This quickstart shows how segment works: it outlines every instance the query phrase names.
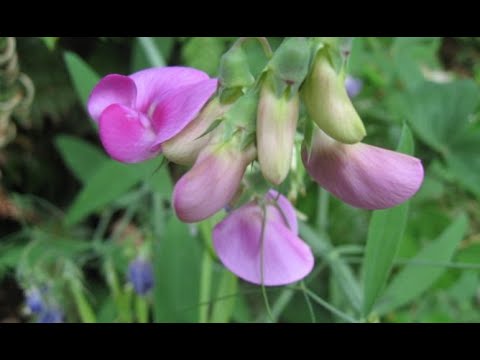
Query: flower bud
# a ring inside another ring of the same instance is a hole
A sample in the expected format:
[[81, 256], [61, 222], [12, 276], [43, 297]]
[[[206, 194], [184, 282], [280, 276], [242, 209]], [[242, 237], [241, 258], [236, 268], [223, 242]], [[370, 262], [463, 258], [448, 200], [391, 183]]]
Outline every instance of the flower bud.
[[200, 151], [214, 138], [217, 133], [216, 128], [209, 132], [205, 133], [215, 121], [223, 116], [230, 106], [220, 104], [219, 98], [214, 98], [211, 102], [207, 104], [198, 116], [184, 129], [176, 136], [166, 141], [162, 145], [162, 151], [166, 158], [175, 163], [183, 165], [192, 165], [195, 161]]
[[263, 176], [273, 184], [278, 185], [283, 182], [288, 174], [292, 159], [292, 154], [299, 110], [299, 97], [298, 93], [294, 95], [289, 99], [284, 95], [277, 97], [267, 80], [262, 87], [258, 109], [256, 134], [257, 138], [258, 158]]
[[353, 144], [361, 141], [365, 137], [366, 133], [363, 123], [352, 104], [346, 91], [343, 76], [339, 76], [335, 71], [324, 50], [320, 50], [317, 54], [310, 74], [307, 79], [303, 88], [303, 96], [308, 113], [314, 122], [327, 134], [331, 137], [340, 142], [348, 144]]
[[243, 177], [246, 167], [254, 158], [256, 154], [255, 148], [251, 146], [242, 151], [240, 147], [236, 144], [231, 142], [223, 144], [218, 144], [210, 145], [201, 152], [194, 166], [176, 183], [173, 194], [173, 204], [177, 217], [184, 222], [197, 222], [206, 219], [222, 209], [232, 200], [235, 195]]

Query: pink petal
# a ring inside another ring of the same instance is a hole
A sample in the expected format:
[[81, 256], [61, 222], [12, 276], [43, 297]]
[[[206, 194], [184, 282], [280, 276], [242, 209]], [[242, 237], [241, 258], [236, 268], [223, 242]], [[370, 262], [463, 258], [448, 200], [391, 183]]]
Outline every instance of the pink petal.
[[[274, 207], [279, 216], [285, 224], [293, 233], [298, 234], [298, 225], [296, 213], [295, 209], [290, 202], [286, 197], [280, 194], [275, 190], [271, 188], [265, 197], [275, 203], [280, 209], [282, 213], [275, 207]], [[274, 213], [272, 210], [272, 214]]]
[[185, 222], [195, 222], [203, 220], [209, 217], [225, 207], [233, 198], [240, 184], [247, 165], [252, 159], [252, 154], [244, 153], [232, 148], [227, 145], [223, 145], [219, 150], [216, 146], [210, 146], [202, 151], [196, 161], [194, 166], [185, 174], [180, 179], [176, 184], [173, 193], [173, 203], [176, 214], [179, 219]]
[[314, 264], [314, 258], [310, 248], [297, 236], [282, 223], [273, 219], [271, 214], [272, 206], [267, 206], [267, 219], [265, 223], [263, 246], [263, 252], [261, 239], [262, 221], [263, 216], [261, 208], [254, 203], [249, 203], [234, 211], [221, 222], [214, 227], [213, 234], [214, 248], [221, 261], [228, 269], [241, 278], [255, 284], [263, 284], [267, 286], [283, 285], [295, 282], [303, 278], [310, 273]]
[[340, 144], [323, 133], [318, 133], [314, 140], [311, 156], [308, 160], [305, 150], [302, 155], [304, 163], [310, 175], [324, 188], [345, 202], [356, 207], [368, 209], [382, 209], [392, 207], [404, 202], [414, 195], [422, 184], [424, 172], [421, 161], [415, 157], [369, 145], [361, 143], [352, 145]]
[[209, 79], [171, 91], [160, 100], [152, 118], [152, 123], [157, 135], [155, 143], [159, 144], [173, 137], [182, 131], [190, 122], [196, 118], [200, 111], [216, 90], [217, 86], [217, 79]]
[[144, 115], [137, 111], [121, 105], [113, 104], [106, 108], [102, 113], [99, 123], [99, 131], [101, 140], [104, 147], [108, 154], [114, 159], [121, 162], [130, 163], [140, 162], [156, 156], [160, 151], [160, 147], [154, 147], [153, 143], [156, 136], [150, 127], [149, 121]]
[[124, 105], [128, 107], [132, 107], [136, 98], [137, 90], [134, 82], [129, 77], [116, 74], [111, 74], [103, 78], [93, 89], [88, 100], [87, 106], [89, 114], [94, 120], [98, 122], [104, 109], [113, 104], [117, 104]]
[[136, 109], [146, 114], [148, 113], [152, 105], [159, 102], [171, 91], [209, 79], [208, 74], [194, 68], [175, 66], [169, 67], [159, 67], [146, 69], [135, 73], [129, 76], [137, 86], [138, 94], [135, 106]]

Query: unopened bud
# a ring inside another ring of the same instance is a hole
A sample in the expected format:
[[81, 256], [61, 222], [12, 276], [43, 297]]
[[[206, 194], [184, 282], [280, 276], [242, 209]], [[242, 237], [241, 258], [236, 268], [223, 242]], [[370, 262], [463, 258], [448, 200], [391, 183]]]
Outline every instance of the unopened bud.
[[312, 119], [326, 134], [340, 142], [348, 144], [353, 144], [361, 141], [365, 137], [366, 133], [363, 123], [352, 104], [346, 91], [343, 76], [339, 76], [336, 72], [328, 58], [325, 50], [320, 50], [317, 54], [314, 62], [311, 74], [308, 76], [303, 89], [303, 96], [308, 113]]

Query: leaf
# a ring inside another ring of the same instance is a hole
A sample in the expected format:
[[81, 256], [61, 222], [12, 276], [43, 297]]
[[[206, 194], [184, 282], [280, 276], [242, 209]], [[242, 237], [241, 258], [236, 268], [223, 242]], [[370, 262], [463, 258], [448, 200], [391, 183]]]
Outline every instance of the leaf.
[[[137, 38], [134, 43], [131, 58], [132, 58], [131, 65], [131, 71], [135, 72], [152, 66], [142, 45], [139, 38]], [[168, 62], [173, 48], [174, 42], [174, 38], [170, 37], [155, 37], [151, 38], [158, 51], [161, 55], [164, 60], [164, 62]]]
[[85, 218], [85, 217], [107, 205], [129, 190], [139, 182], [152, 174], [159, 164], [159, 158], [145, 162], [136, 164], [124, 164], [111, 160], [105, 161], [89, 179], [82, 190], [77, 196], [67, 213], [65, 219], [66, 224], [71, 226]]
[[461, 185], [473, 193], [478, 197], [480, 197], [480, 157], [476, 154], [480, 154], [480, 130], [475, 130], [467, 128], [451, 147], [451, 151], [446, 156], [447, 167], [449, 171]]
[[105, 162], [110, 160], [100, 149], [85, 141], [75, 137], [66, 135], [61, 135], [56, 137], [55, 144], [58, 150], [62, 154], [62, 159], [78, 180], [85, 184], [97, 171], [97, 169]]
[[204, 71], [210, 75], [215, 75], [218, 70], [220, 58], [225, 50], [224, 41], [218, 39], [213, 37], [192, 37], [183, 47], [182, 52], [182, 56], [187, 66], [190, 66]]
[[[395, 276], [374, 310], [380, 314], [384, 314], [410, 302], [418, 297], [432, 286], [442, 275], [447, 269], [441, 266], [412, 264], [406, 266]], [[468, 227], [468, 220], [465, 215], [461, 215], [454, 221], [450, 225], [438, 238], [424, 247], [412, 260], [412, 262], [446, 262], [450, 261], [457, 246], [464, 236]]]
[[[384, 210], [378, 210], [373, 212], [369, 226], [364, 263], [364, 292], [363, 315], [368, 316], [378, 296], [383, 289], [391, 270], [395, 256], [397, 252], [405, 230], [408, 215], [409, 201], [398, 206]], [[413, 154], [414, 145], [412, 136], [408, 126], [404, 125], [403, 129], [401, 139], [397, 150], [409, 154]]]
[[86, 107], [87, 101], [91, 91], [100, 79], [99, 75], [86, 63], [79, 56], [72, 52], [66, 51], [64, 54], [64, 58], [72, 81], [76, 91], [80, 99], [83, 106]]
[[163, 237], [154, 242], [154, 269], [155, 275], [154, 298], [154, 316], [156, 322], [198, 322], [198, 305], [200, 262], [201, 253], [198, 244], [189, 232], [187, 225], [180, 222], [176, 217], [172, 216], [167, 222]]
[[419, 86], [407, 96], [409, 105], [406, 110], [409, 123], [414, 131], [423, 141], [434, 149], [444, 154], [448, 153], [451, 144], [461, 139], [460, 135], [467, 124], [469, 119], [469, 115], [473, 113], [479, 102], [479, 93], [477, 85], [472, 80], [457, 80], [453, 82], [445, 84], [438, 84], [429, 82], [425, 82]]
[[214, 299], [211, 299], [214, 301], [211, 315], [210, 322], [215, 323], [228, 323], [232, 316], [234, 311], [237, 297], [238, 285], [238, 278], [230, 272], [224, 269], [223, 268], [221, 275], [220, 283]]
[[138, 40], [139, 41], [147, 60], [150, 67], [161, 67], [166, 66], [165, 60], [162, 54], [157, 45], [152, 37], [139, 37]]
[[322, 257], [329, 265], [333, 273], [334, 278], [344, 295], [355, 309], [360, 310], [362, 302], [362, 294], [360, 290], [358, 282], [353, 273], [352, 270], [338, 254], [328, 240], [323, 236], [319, 236], [315, 230], [303, 222], [299, 222], [299, 228], [301, 236], [312, 248], [314, 254]]
[[51, 51], [53, 51], [55, 48], [56, 44], [59, 39], [59, 37], [41, 37], [42, 40], [47, 48]]
[[390, 65], [394, 70], [400, 79], [408, 89], [412, 89], [424, 82], [424, 78], [421, 67], [426, 66], [432, 67], [433, 66], [438, 67], [438, 58], [437, 54], [441, 43], [441, 38], [398, 37], [394, 39], [390, 52], [393, 58], [393, 65]]

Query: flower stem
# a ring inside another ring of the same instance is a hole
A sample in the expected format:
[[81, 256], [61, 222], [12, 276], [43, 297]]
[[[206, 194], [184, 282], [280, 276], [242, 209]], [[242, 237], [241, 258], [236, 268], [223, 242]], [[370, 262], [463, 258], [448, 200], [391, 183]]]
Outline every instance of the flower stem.
[[317, 207], [317, 215], [316, 224], [318, 229], [323, 233], [327, 233], [328, 222], [329, 200], [329, 194], [324, 188], [319, 188], [319, 191]]
[[[210, 299], [211, 283], [212, 269], [213, 263], [212, 258], [206, 246], [204, 246], [201, 267], [200, 284], [199, 303], [207, 303], [199, 307], [199, 323], [207, 323], [208, 321], [209, 304], [208, 303]], [[208, 221], [204, 221], [200, 223], [201, 233], [205, 235], [206, 234], [210, 234], [211, 230]]]
[[137, 320], [140, 323], [147, 323], [148, 321], [148, 303], [145, 297], [143, 296], [138, 296], [137, 294], [135, 301], [135, 308]]

